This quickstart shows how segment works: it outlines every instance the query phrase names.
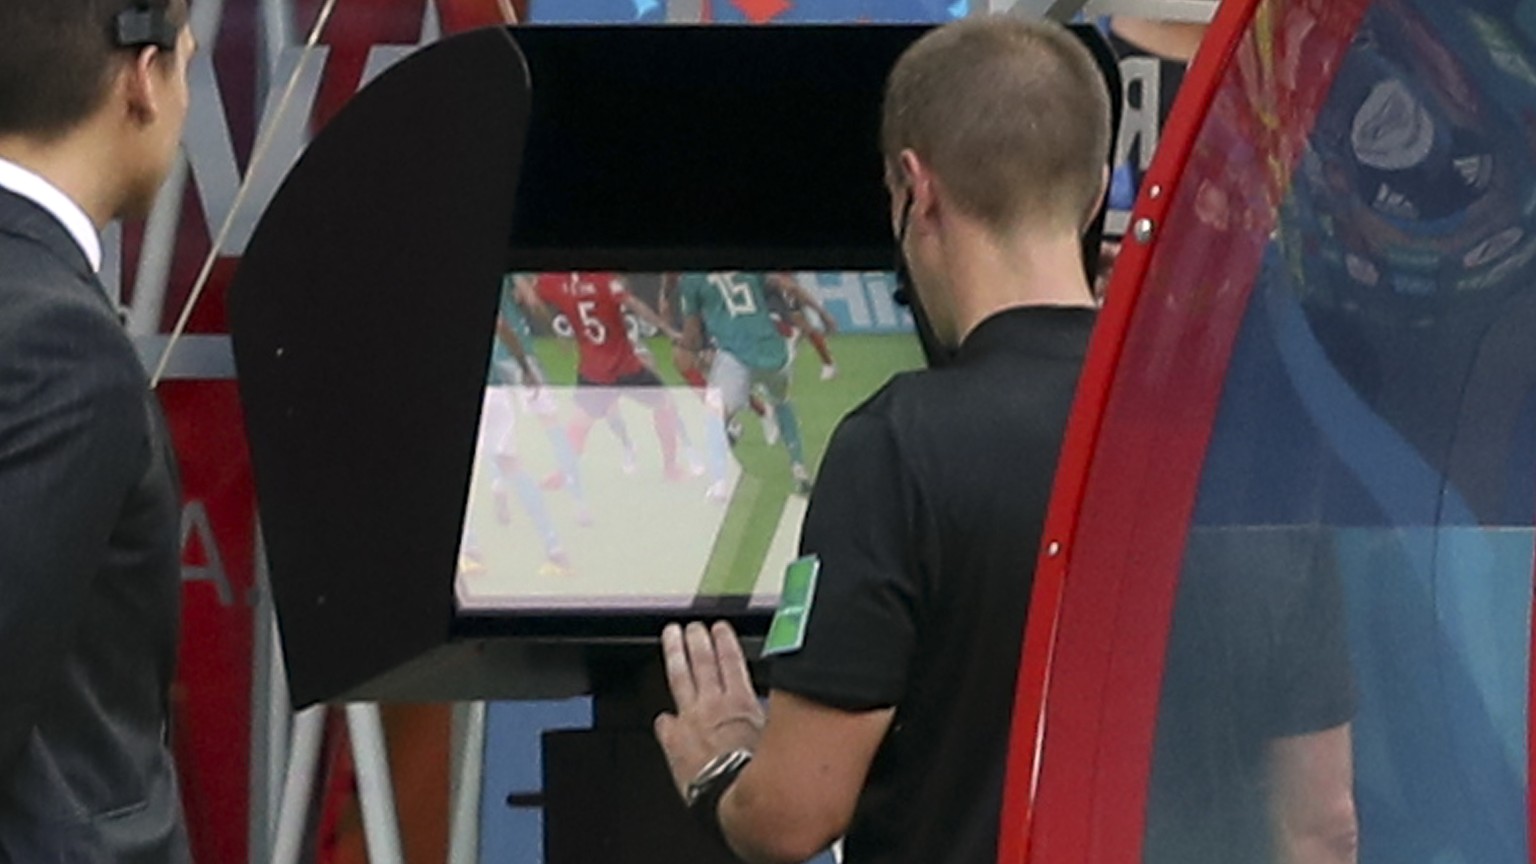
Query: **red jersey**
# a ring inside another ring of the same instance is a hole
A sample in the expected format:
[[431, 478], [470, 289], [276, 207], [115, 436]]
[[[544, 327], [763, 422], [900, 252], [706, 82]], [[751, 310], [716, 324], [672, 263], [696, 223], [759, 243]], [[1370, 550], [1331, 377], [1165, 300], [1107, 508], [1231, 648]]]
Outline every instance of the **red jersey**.
[[616, 383], [619, 379], [642, 372], [646, 368], [636, 354], [628, 334], [622, 303], [625, 292], [621, 281], [612, 273], [568, 273], [542, 275], [537, 279], [536, 292], [540, 299], [560, 312], [570, 324], [579, 347], [579, 376], [588, 382], [603, 385]]

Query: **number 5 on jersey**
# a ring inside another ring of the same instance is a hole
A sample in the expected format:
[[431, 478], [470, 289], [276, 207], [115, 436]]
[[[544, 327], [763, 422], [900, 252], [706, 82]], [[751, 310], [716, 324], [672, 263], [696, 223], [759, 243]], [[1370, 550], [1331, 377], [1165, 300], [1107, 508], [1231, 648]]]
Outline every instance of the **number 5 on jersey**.
[[591, 344], [600, 345], [605, 344], [608, 333], [608, 329], [604, 323], [596, 317], [597, 302], [589, 300], [578, 302], [577, 307], [582, 327], [586, 333]]

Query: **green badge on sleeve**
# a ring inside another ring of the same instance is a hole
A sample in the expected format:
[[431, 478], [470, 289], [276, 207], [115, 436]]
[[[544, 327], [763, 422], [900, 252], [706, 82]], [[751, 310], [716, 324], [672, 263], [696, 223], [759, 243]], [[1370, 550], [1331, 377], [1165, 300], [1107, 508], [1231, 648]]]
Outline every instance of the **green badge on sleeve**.
[[783, 655], [797, 652], [803, 647], [806, 630], [814, 601], [820, 565], [819, 557], [812, 555], [795, 560], [787, 567], [779, 606], [771, 623], [763, 648], [763, 656]]

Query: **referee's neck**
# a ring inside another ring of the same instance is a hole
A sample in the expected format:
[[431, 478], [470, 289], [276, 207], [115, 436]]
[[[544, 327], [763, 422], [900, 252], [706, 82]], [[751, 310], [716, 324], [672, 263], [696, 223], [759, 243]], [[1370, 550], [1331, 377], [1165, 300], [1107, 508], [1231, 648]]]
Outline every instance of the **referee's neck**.
[[1085, 275], [1080, 239], [1070, 234], [1044, 235], [1030, 233], [1017, 235], [1005, 243], [983, 236], [959, 237], [952, 242], [948, 272], [957, 328], [962, 342], [980, 322], [1005, 309], [1030, 306], [1073, 307], [1094, 308], [1096, 304]]

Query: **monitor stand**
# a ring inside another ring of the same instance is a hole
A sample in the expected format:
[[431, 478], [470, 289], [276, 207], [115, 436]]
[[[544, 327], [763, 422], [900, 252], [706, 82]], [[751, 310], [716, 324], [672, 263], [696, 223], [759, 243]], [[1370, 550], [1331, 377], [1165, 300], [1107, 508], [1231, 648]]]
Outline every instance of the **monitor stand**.
[[672, 708], [659, 648], [655, 646], [594, 646], [589, 667], [593, 692], [593, 729], [576, 731], [549, 731], [542, 734], [545, 864], [588, 864], [597, 860], [614, 864], [672, 864], [683, 861], [705, 864], [733, 864], [737, 860], [714, 842], [684, 809], [652, 729], [655, 716]]

